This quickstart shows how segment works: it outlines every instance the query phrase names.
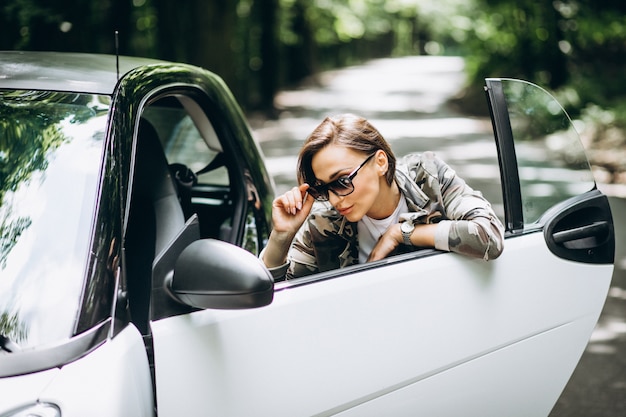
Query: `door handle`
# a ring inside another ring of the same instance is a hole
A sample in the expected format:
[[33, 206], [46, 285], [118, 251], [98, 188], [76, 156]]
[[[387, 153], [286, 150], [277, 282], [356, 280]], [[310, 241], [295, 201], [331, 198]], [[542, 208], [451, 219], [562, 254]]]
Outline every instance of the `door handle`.
[[608, 235], [610, 229], [608, 221], [599, 221], [591, 224], [561, 231], [553, 233], [553, 238], [554, 242], [559, 244], [576, 240], [592, 237], [600, 238]]
[[590, 264], [614, 264], [615, 240], [613, 220], [608, 198], [598, 190], [594, 189], [582, 195], [573, 197], [553, 207], [543, 218], [544, 224], [543, 232], [545, 241], [550, 251], [555, 255], [563, 259]]

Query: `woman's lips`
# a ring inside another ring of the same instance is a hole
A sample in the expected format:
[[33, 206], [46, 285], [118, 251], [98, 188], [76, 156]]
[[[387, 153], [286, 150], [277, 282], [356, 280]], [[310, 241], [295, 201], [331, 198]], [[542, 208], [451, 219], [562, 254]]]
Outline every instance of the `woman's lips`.
[[353, 206], [349, 206], [351, 207], [341, 208], [337, 208], [338, 212], [342, 215], [344, 216], [346, 215], [351, 211]]

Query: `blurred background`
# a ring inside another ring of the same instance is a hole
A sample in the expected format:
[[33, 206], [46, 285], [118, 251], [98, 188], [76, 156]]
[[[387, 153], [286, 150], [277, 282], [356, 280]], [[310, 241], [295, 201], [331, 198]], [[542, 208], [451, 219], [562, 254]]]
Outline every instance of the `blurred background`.
[[621, 0], [214, 0], [2, 0], [0, 7], [0, 50], [38, 50], [106, 53], [128, 55], [143, 56], [194, 64], [211, 70], [223, 77], [246, 112], [276, 118], [280, 112], [273, 101], [278, 91], [304, 82], [313, 83], [322, 71], [362, 63], [374, 58], [425, 55], [461, 56], [465, 61], [465, 82], [452, 101], [461, 111], [470, 114], [477, 109], [484, 110], [483, 79], [490, 76], [520, 78], [537, 83], [553, 91], [572, 117], [584, 121], [588, 127], [583, 138], [602, 182], [625, 182], [626, 158], [626, 2]]

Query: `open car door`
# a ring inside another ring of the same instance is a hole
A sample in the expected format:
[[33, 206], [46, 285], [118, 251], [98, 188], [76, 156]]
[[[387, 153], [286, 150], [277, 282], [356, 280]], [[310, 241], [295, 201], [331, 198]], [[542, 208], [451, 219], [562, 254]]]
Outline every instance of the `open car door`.
[[550, 95], [533, 84], [518, 81], [489, 79], [486, 88], [492, 114], [500, 166], [506, 229], [505, 252], [496, 260], [487, 262], [455, 254], [426, 250], [276, 284], [273, 302], [265, 307], [243, 310], [202, 310], [152, 321], [158, 414], [163, 417], [202, 413], [207, 416], [404, 416], [408, 415], [467, 416], [548, 416], [581, 356], [603, 307], [613, 271], [614, 237], [612, 218], [607, 199], [596, 188], [584, 152], [568, 116]]

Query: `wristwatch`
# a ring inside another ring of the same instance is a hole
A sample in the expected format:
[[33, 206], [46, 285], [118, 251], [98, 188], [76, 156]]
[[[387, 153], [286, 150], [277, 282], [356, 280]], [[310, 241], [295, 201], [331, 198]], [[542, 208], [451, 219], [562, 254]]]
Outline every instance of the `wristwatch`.
[[411, 221], [405, 221], [401, 223], [400, 227], [404, 244], [409, 246], [413, 245], [410, 238], [412, 233], [413, 232], [415, 228], [415, 224]]

